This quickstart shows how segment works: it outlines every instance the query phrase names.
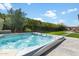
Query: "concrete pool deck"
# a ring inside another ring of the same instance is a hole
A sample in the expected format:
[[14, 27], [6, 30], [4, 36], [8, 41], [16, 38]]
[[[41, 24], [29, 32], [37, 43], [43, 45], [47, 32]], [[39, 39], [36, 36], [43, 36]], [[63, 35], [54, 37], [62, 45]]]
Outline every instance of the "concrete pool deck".
[[52, 51], [45, 56], [79, 56], [79, 39], [77, 38], [64, 37], [67, 39], [64, 41], [58, 46], [54, 49], [52, 49]]
[[16, 50], [12, 49], [8, 50], [10, 49], [6, 49], [4, 50], [0, 50], [0, 56], [16, 56], [17, 53]]

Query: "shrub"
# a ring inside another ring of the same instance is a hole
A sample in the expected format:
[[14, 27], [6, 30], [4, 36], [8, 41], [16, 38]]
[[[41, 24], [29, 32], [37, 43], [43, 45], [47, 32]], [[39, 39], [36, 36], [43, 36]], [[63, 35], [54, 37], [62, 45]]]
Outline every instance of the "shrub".
[[27, 28], [23, 31], [27, 32], [31, 32], [32, 30], [29, 28]]

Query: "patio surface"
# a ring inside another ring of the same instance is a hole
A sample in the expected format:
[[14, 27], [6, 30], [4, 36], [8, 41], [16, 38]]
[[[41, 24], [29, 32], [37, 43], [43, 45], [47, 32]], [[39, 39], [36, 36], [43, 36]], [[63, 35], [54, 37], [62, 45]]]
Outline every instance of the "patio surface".
[[67, 39], [64, 41], [58, 46], [49, 53], [48, 52], [47, 56], [79, 56], [79, 39], [75, 38], [64, 37]]

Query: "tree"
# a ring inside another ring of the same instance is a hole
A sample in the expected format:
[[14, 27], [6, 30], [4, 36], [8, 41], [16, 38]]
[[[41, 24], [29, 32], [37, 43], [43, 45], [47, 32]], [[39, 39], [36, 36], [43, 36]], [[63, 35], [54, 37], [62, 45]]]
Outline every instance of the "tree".
[[23, 25], [25, 18], [25, 13], [20, 10], [22, 9], [13, 10], [12, 7], [9, 11], [10, 18], [12, 22], [12, 31], [15, 32], [23, 32]]
[[4, 29], [3, 28], [3, 24], [4, 22], [2, 18], [0, 18], [0, 30]]
[[2, 18], [4, 22], [3, 23], [3, 28], [4, 30], [6, 26], [5, 22], [6, 22], [5, 18], [6, 20], [6, 15], [1, 13], [0, 14], [0, 18]]

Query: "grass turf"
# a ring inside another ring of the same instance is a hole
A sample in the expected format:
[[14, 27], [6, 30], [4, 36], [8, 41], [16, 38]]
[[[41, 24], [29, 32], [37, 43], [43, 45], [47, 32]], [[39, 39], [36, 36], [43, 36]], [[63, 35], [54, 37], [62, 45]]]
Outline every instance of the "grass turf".
[[79, 38], [79, 33], [72, 33], [68, 35], [65, 36], [70, 37]]
[[[47, 32], [47, 34], [58, 35], [62, 35], [67, 34], [66, 31], [55, 31], [53, 32]], [[79, 33], [72, 33], [68, 35], [64, 35], [68, 37], [79, 38]]]
[[47, 32], [47, 34], [59, 35], [67, 34], [64, 32], [66, 31], [56, 31], [54, 32]]

